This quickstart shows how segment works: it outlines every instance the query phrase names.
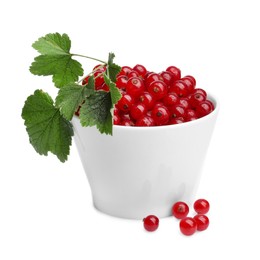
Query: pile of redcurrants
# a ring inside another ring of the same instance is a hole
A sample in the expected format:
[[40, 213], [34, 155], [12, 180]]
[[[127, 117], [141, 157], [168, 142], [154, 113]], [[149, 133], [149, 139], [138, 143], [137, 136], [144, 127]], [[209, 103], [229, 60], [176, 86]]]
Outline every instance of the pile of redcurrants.
[[170, 66], [166, 70], [159, 73], [150, 72], [142, 65], [138, 64], [132, 68], [124, 65], [117, 77], [116, 85], [122, 93], [122, 97], [117, 104], [114, 110], [114, 124], [128, 126], [156, 126], [177, 124], [194, 120], [206, 116], [214, 110], [214, 103], [208, 99], [206, 91], [200, 88], [196, 88], [196, 81], [194, 77], [189, 75], [182, 77], [180, 69], [174, 66]]

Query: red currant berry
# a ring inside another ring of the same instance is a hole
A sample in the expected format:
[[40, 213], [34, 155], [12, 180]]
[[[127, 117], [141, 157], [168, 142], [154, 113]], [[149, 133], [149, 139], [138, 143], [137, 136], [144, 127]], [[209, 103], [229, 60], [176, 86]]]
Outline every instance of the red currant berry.
[[140, 95], [138, 99], [140, 103], [142, 103], [146, 106], [148, 110], [152, 109], [154, 107], [155, 101], [152, 95], [148, 92], [145, 92], [141, 95]]
[[179, 80], [181, 77], [181, 73], [180, 69], [174, 66], [170, 66], [165, 70], [172, 73], [173, 75], [173, 80], [176, 81], [174, 80]]
[[124, 126], [134, 126], [134, 122], [132, 120], [128, 119], [125, 119], [121, 121], [121, 125]]
[[196, 81], [195, 78], [194, 78], [191, 76], [186, 76], [180, 79], [183, 80], [187, 86], [189, 94], [190, 92], [191, 94], [194, 90], [196, 85]]
[[194, 89], [192, 94], [196, 94], [199, 93], [205, 96], [206, 99], [207, 97], [207, 92], [204, 90], [200, 88], [195, 88], [197, 89]]
[[124, 112], [128, 112], [134, 103], [134, 101], [132, 97], [130, 95], [126, 94], [124, 95], [123, 95], [119, 101], [118, 100], [117, 106], [120, 110]]
[[166, 125], [169, 121], [170, 117], [170, 113], [168, 109], [166, 109], [168, 108], [162, 105], [158, 105], [157, 107], [156, 105], [152, 111], [152, 117], [154, 120], [157, 126], [158, 125]]
[[135, 77], [139, 77], [139, 76], [138, 72], [137, 72], [133, 70], [134, 71], [132, 71], [128, 74], [128, 78]]
[[123, 66], [122, 65], [121, 70], [118, 75], [119, 76], [120, 75], [124, 75], [128, 76], [128, 74], [133, 70], [128, 66]]
[[144, 126], [146, 127], [155, 126], [155, 123], [152, 117], [147, 115], [141, 118], [142, 119], [137, 120], [136, 125], [137, 126]]
[[146, 87], [150, 85], [153, 81], [156, 81], [161, 80], [161, 76], [159, 74], [155, 73], [150, 73], [145, 79], [145, 83]]
[[173, 118], [176, 118], [181, 117], [185, 118], [186, 114], [185, 108], [181, 105], [174, 105], [176, 106], [172, 106], [171, 109], [171, 114]]
[[203, 231], [207, 229], [209, 225], [209, 220], [207, 216], [202, 214], [199, 214], [195, 216], [192, 218], [196, 221], [197, 225], [197, 230], [199, 231]]
[[183, 80], [176, 80], [178, 81], [174, 81], [171, 85], [169, 89], [169, 92], [174, 92], [180, 97], [186, 97], [188, 94], [188, 88], [186, 84]]
[[116, 86], [120, 89], [126, 90], [127, 80], [128, 82], [128, 77], [124, 75], [121, 75], [117, 77], [116, 82]]
[[114, 113], [113, 118], [113, 124], [116, 125], [120, 125], [120, 120], [121, 122], [120, 117], [119, 115], [115, 115]]
[[135, 104], [131, 107], [130, 112], [131, 117], [136, 120], [137, 120], [141, 118], [146, 114], [147, 110], [147, 109], [144, 104], [138, 103], [140, 104]]
[[203, 117], [209, 114], [213, 111], [212, 106], [213, 105], [209, 102], [207, 101], [209, 100], [206, 100], [201, 102], [196, 106], [196, 110], [199, 117]]
[[169, 122], [169, 125], [178, 124], [184, 123], [185, 121], [183, 117], [180, 117], [176, 118], [171, 118]]
[[90, 76], [87, 76], [87, 77], [83, 79], [82, 84], [83, 85], [89, 84], [88, 83], [88, 79], [89, 81]]
[[207, 103], [209, 103], [211, 105], [212, 109], [212, 112], [215, 108], [215, 107], [212, 101], [211, 101], [207, 99], [207, 101], [206, 99]]
[[157, 230], [157, 229], [159, 225], [159, 221], [158, 217], [157, 217], [154, 215], [151, 215], [147, 216], [147, 217], [143, 219], [143, 223], [144, 227], [147, 231], [152, 232], [156, 230]]
[[106, 70], [106, 66], [102, 65], [103, 64], [100, 64], [96, 65], [93, 69], [93, 71], [98, 70], [104, 72]]
[[144, 78], [147, 72], [146, 68], [142, 65], [138, 64], [134, 66], [133, 69], [135, 71], [142, 77]]
[[188, 215], [189, 211], [189, 207], [188, 206], [185, 202], [179, 201], [180, 202], [176, 202], [172, 207], [172, 215], [179, 219], [183, 219], [184, 218]]
[[157, 81], [153, 81], [147, 88], [148, 92], [156, 99], [154, 100], [159, 100], [165, 97], [167, 93], [167, 86], [163, 81], [159, 80]]
[[95, 86], [95, 90], [97, 91], [101, 90], [104, 91], [109, 92], [109, 88], [106, 84], [106, 83], [101, 84], [103, 85], [99, 85]]
[[162, 79], [166, 84], [168, 86], [174, 81], [174, 77], [172, 73], [167, 71], [164, 71], [160, 73], [160, 75], [162, 78]]
[[196, 84], [196, 80], [193, 76], [189, 75], [187, 75], [182, 78], [189, 79], [191, 82], [192, 80], [192, 82], [194, 86], [195, 89]]
[[186, 112], [186, 118], [185, 116], [186, 121], [190, 121], [194, 120], [198, 118], [195, 110], [191, 109], [187, 109]]
[[189, 99], [187, 98], [180, 98], [179, 101], [180, 106], [181, 105], [186, 109], [190, 108]]
[[209, 211], [210, 207], [210, 205], [208, 201], [204, 199], [199, 199], [195, 201], [193, 206], [195, 211], [199, 214], [205, 214]]
[[199, 93], [195, 93], [191, 95], [189, 99], [189, 104], [190, 102], [191, 107], [195, 108], [197, 107], [200, 102], [201, 104], [201, 102], [206, 100], [206, 98], [203, 94]]
[[180, 231], [185, 235], [189, 236], [195, 233], [197, 229], [197, 225], [196, 221], [192, 218], [191, 217], [187, 217], [182, 219], [181, 220], [179, 224], [180, 228]]
[[171, 93], [167, 93], [165, 97], [163, 99], [163, 103], [166, 104], [164, 105], [169, 107], [179, 104], [179, 98], [176, 93], [172, 92]]
[[104, 71], [102, 70], [97, 70], [94, 74], [95, 82], [95, 86], [98, 87], [103, 85], [104, 81], [104, 77], [103, 75]]
[[130, 77], [127, 83], [126, 90], [128, 94], [134, 97], [138, 97], [139, 96], [143, 93], [145, 88], [144, 85], [143, 80], [138, 77], [132, 77], [131, 79]]

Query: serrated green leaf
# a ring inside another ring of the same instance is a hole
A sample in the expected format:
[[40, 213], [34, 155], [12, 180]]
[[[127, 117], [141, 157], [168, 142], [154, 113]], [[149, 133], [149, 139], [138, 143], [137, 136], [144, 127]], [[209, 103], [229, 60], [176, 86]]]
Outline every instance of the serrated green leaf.
[[71, 83], [61, 88], [58, 93], [55, 103], [56, 107], [60, 108], [61, 113], [66, 119], [70, 121], [72, 118], [75, 112], [81, 104], [85, 101], [86, 97], [87, 97], [94, 93], [94, 78], [95, 77], [91, 76], [88, 81], [88, 84], [83, 86], [75, 83]]
[[35, 75], [44, 75], [42, 76], [53, 75], [53, 81], [56, 87], [63, 87], [69, 83], [77, 81], [79, 77], [83, 75], [83, 70], [81, 64], [77, 61], [72, 58], [72, 54], [69, 53], [71, 44], [69, 37], [65, 34], [61, 35], [57, 33], [55, 34], [48, 34], [45, 36], [38, 39], [33, 45], [36, 50], [42, 54], [37, 56], [32, 63], [30, 67], [30, 72]]
[[110, 79], [115, 83], [116, 82], [116, 78], [118, 74], [121, 70], [121, 67], [113, 63], [109, 65], [108, 65], [107, 69], [108, 69]]
[[109, 53], [109, 55], [107, 65], [108, 74], [111, 80], [115, 83], [116, 81], [117, 74], [121, 71], [121, 67], [117, 65], [114, 63], [113, 62], [114, 57], [115, 59], [115, 54], [113, 53]]
[[68, 54], [69, 56], [69, 52], [71, 47], [71, 42], [67, 34], [63, 34], [55, 33], [51, 34], [51, 33], [40, 38], [35, 42], [33, 43], [32, 47], [37, 50], [40, 54], [45, 55], [64, 55]]
[[86, 99], [84, 104], [82, 106], [80, 112], [80, 121], [82, 126], [92, 126], [96, 125], [97, 129], [102, 133], [108, 134], [112, 134], [112, 116], [110, 110], [112, 106], [111, 96], [109, 92], [102, 91], [98, 91]]
[[88, 97], [94, 93], [95, 91], [95, 80], [93, 75], [89, 77], [88, 82], [84, 87], [85, 87], [85, 95]]
[[60, 113], [59, 109], [54, 107], [53, 101], [51, 97], [46, 93], [41, 90], [36, 90], [33, 95], [29, 96], [26, 101], [22, 111], [22, 117], [25, 121], [26, 129], [28, 133], [30, 142], [38, 153], [42, 155], [47, 155], [49, 151], [56, 155], [61, 162], [65, 162], [69, 153], [71, 142], [71, 138], [73, 135], [73, 131], [71, 123], [63, 117]]
[[82, 86], [75, 83], [70, 83], [60, 89], [56, 98], [55, 105], [60, 108], [61, 113], [66, 119], [70, 121], [78, 107], [80, 106], [85, 99], [86, 95], [85, 97], [84, 91], [85, 93], [85, 88]]
[[104, 80], [106, 84], [109, 88], [111, 96], [112, 106], [112, 107], [120, 100], [122, 96], [118, 88], [117, 88], [115, 83], [111, 81], [111, 80], [105, 73], [104, 76]]
[[108, 58], [108, 65], [111, 65], [112, 64], [115, 57], [115, 54], [111, 52], [110, 51]]

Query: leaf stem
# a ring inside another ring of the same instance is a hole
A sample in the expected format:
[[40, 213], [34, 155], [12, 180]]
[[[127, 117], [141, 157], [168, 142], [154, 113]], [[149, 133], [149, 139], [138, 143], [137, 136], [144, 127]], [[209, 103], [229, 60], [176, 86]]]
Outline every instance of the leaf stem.
[[105, 64], [108, 63], [99, 59], [88, 56], [83, 55], [79, 54], [70, 54], [73, 56], [82, 57], [94, 60]]

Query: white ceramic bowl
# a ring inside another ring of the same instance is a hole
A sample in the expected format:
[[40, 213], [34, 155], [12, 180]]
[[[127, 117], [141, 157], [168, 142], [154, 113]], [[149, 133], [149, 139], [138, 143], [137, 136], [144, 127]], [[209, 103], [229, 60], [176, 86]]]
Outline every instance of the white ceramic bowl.
[[146, 215], [154, 214], [160, 217], [171, 216], [171, 207], [174, 202], [181, 200], [185, 201], [189, 203], [193, 200], [199, 184], [203, 164], [213, 131], [219, 109], [219, 105], [216, 99], [209, 95], [209, 99], [215, 104], [215, 110], [205, 117], [189, 122], [175, 125], [151, 127], [138, 127], [114, 126], [113, 131], [113, 136], [100, 134], [95, 127], [82, 127], [78, 118], [74, 117], [72, 121], [75, 134], [74, 139], [84, 168], [91, 188], [94, 205], [97, 209], [105, 213], [118, 217], [136, 219], [143, 219]]

